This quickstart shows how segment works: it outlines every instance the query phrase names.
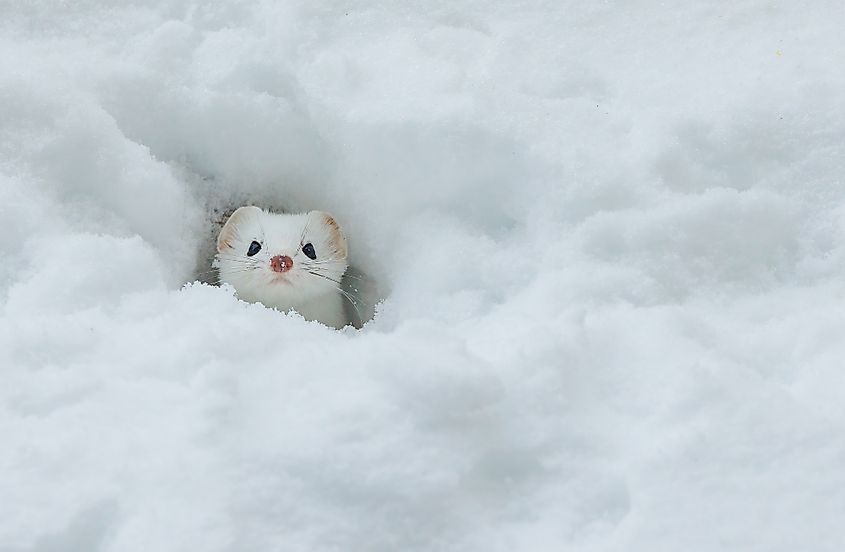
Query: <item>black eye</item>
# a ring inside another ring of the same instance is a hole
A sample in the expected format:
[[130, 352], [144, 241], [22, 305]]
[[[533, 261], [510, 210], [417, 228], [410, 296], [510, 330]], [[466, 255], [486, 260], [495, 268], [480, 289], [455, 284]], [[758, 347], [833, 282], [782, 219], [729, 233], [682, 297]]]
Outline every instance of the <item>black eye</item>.
[[253, 241], [250, 245], [249, 250], [248, 248], [247, 256], [251, 257], [257, 254], [261, 249], [261, 244], [256, 241]]
[[312, 244], [310, 243], [306, 243], [302, 248], [303, 253], [311, 259], [316, 259], [316, 253], [314, 248]]

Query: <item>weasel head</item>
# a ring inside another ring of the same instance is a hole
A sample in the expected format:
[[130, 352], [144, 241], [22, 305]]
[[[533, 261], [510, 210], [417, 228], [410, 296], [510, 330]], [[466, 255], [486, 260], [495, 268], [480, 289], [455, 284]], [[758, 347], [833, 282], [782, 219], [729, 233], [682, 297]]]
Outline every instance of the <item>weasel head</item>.
[[330, 214], [318, 211], [301, 214], [274, 214], [253, 206], [246, 206], [238, 209], [231, 215], [218, 236], [215, 264], [219, 270], [221, 282], [231, 284], [242, 299], [285, 310], [306, 304], [312, 299], [330, 293], [339, 293], [341, 279], [347, 268], [347, 244], [341, 228]]

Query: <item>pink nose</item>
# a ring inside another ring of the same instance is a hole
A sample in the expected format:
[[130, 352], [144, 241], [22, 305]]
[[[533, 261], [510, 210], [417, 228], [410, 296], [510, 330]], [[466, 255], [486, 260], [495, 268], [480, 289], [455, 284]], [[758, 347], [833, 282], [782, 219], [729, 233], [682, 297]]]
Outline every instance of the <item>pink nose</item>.
[[293, 260], [289, 256], [283, 255], [278, 255], [271, 258], [270, 263], [272, 270], [279, 273], [283, 273], [289, 271], [293, 266]]

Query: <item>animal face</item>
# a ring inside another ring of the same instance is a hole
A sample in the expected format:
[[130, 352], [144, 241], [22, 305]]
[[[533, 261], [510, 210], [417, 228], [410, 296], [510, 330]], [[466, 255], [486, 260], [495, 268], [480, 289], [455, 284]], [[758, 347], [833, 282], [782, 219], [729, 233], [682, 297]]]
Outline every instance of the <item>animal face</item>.
[[240, 208], [232, 214], [218, 236], [215, 264], [220, 272], [220, 280], [233, 286], [243, 300], [261, 302], [268, 306], [284, 309], [295, 307], [312, 298], [329, 293], [339, 293], [341, 279], [347, 268], [347, 244], [342, 231], [332, 215], [319, 211], [293, 215], [268, 213], [257, 207], [248, 206]]

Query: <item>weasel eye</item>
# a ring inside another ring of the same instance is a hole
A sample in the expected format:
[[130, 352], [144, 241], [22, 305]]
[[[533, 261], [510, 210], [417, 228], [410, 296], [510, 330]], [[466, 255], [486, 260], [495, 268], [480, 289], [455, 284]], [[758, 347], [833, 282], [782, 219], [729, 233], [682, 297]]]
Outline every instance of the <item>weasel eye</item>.
[[306, 243], [302, 248], [303, 253], [308, 257], [313, 260], [316, 259], [316, 253], [314, 248], [312, 244], [310, 243]]
[[247, 256], [251, 257], [257, 254], [261, 249], [261, 244], [256, 241], [253, 241], [250, 245], [249, 250], [248, 248]]

